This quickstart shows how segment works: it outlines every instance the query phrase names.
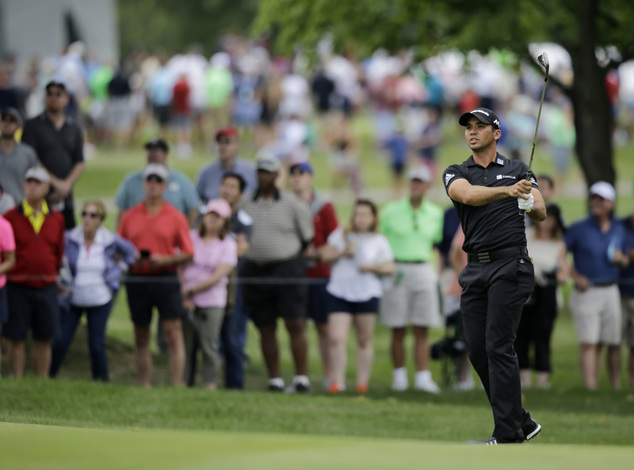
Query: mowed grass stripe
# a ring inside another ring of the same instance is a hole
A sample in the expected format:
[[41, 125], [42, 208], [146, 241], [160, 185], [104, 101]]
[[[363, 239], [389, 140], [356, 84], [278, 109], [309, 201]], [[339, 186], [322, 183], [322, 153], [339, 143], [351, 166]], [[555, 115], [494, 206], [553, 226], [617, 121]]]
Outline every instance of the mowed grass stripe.
[[426, 441], [268, 434], [213, 432], [125, 430], [97, 430], [12, 424], [0, 424], [0, 468], [28, 470], [47, 469], [136, 470], [147, 469], [164, 470], [227, 469], [294, 470], [298, 468], [305, 470], [330, 468], [362, 469], [366, 470], [395, 468], [404, 469], [432, 468], [437, 469], [454, 469], [461, 468], [494, 470], [512, 468], [517, 470], [538, 468], [542, 470], [567, 468], [584, 469], [608, 468], [615, 470], [630, 468], [634, 453], [634, 449], [625, 447], [530, 444], [492, 447], [430, 442]]
[[[0, 421], [7, 422], [97, 428], [120, 428], [260, 432], [305, 435], [348, 436], [464, 442], [467, 438], [486, 438], [492, 433], [492, 418], [485, 394], [480, 389], [467, 393], [447, 392], [439, 396], [411, 392], [399, 394], [386, 390], [374, 392], [364, 397], [349, 392], [341, 396], [328, 396], [321, 392], [308, 395], [285, 395], [262, 392], [239, 392], [221, 391], [211, 394], [201, 389], [176, 389], [169, 387], [158, 387], [148, 390], [134, 386], [65, 380], [47, 381], [24, 379], [23, 381], [3, 380], [0, 384], [2, 403]], [[562, 393], [551, 391], [525, 395], [525, 405], [544, 428], [538, 442], [560, 444], [631, 445], [634, 409], [632, 393], [626, 392], [596, 395], [595, 401], [587, 394], [571, 388]]]

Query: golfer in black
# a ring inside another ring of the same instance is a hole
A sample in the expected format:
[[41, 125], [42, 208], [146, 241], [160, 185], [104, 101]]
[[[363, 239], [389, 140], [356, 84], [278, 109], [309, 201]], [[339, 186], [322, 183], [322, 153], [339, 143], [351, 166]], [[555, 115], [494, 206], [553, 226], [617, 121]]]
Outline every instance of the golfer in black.
[[494, 445], [500, 443], [520, 443], [537, 435], [542, 427], [521, 407], [521, 390], [518, 361], [514, 349], [514, 343], [523, 305], [534, 287], [534, 269], [526, 247], [524, 212], [534, 221], [543, 221], [546, 216], [545, 206], [534, 175], [522, 161], [509, 159], [497, 153], [496, 146], [501, 134], [500, 121], [494, 112], [484, 107], [463, 114], [458, 121], [465, 129], [465, 139], [474, 154], [461, 164], [448, 166], [443, 175], [446, 190], [458, 212], [465, 235], [464, 251], [468, 253], [468, 264], [460, 275], [459, 282], [463, 289], [461, 297], [462, 318], [470, 359], [483, 384], [492, 408], [495, 426], [491, 437], [484, 440], [467, 442]]

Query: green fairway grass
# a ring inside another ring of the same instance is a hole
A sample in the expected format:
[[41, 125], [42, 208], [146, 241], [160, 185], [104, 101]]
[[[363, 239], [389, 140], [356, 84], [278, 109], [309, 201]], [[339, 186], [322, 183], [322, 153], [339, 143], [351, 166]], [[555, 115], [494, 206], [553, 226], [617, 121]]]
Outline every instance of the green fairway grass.
[[[369, 392], [365, 397], [349, 391], [337, 397], [324, 394], [315, 329], [309, 326], [310, 376], [314, 391], [306, 396], [265, 393], [267, 379], [255, 329], [250, 326], [247, 350], [250, 359], [244, 392], [169, 388], [167, 358], [154, 352], [153, 388], [148, 390], [138, 387], [133, 350], [133, 333], [123, 288], [117, 299], [108, 324], [107, 350], [112, 384], [91, 383], [85, 324], [81, 325], [57, 380], [44, 381], [35, 379], [29, 362], [24, 380], [9, 380], [5, 355], [0, 380], [0, 469], [196, 469], [201, 468], [264, 469], [358, 468], [363, 469], [409, 468], [452, 469], [550, 469], [631, 468], [634, 464], [634, 390], [628, 390], [624, 362], [621, 391], [610, 390], [603, 363], [599, 391], [585, 391], [579, 371], [577, 343], [572, 320], [566, 305], [560, 312], [553, 338], [553, 373], [550, 390], [524, 390], [524, 405], [543, 426], [543, 432], [528, 445], [491, 448], [464, 445], [465, 440], [489, 438], [494, 425], [484, 391], [455, 392], [445, 383], [441, 396], [412, 391], [397, 393], [390, 391], [389, 330], [378, 325], [374, 339], [375, 357]], [[105, 226], [114, 227], [113, 197], [123, 175], [145, 165], [142, 141], [134, 148], [122, 151], [99, 147], [74, 191], [78, 201], [96, 196], [105, 200], [110, 210]], [[363, 181], [368, 194], [382, 204], [390, 198], [390, 173], [387, 160], [374, 148], [367, 115], [359, 115], [352, 124], [361, 137]], [[444, 208], [450, 205], [438, 176], [448, 164], [465, 160], [469, 153], [454, 117], [447, 117], [436, 182], [428, 197]], [[585, 185], [577, 164], [572, 164], [566, 180], [566, 188], [555, 196], [568, 223], [586, 215]], [[327, 155], [318, 147], [312, 156], [318, 189], [331, 194], [341, 221], [344, 225], [353, 205], [350, 191], [331, 191]], [[616, 149], [615, 160], [620, 190], [616, 214], [623, 217], [632, 208], [633, 145]], [[198, 147], [190, 160], [180, 160], [170, 155], [169, 164], [194, 179], [199, 169], [215, 157]], [[293, 373], [286, 331], [279, 329], [283, 377], [289, 382]], [[552, 172], [552, 163], [538, 144], [534, 168], [537, 174]], [[350, 338], [348, 384], [353, 389], [356, 346]], [[431, 362], [434, 379], [442, 383], [442, 361]], [[431, 342], [439, 340], [445, 332], [439, 328], [431, 330]], [[407, 338], [408, 365], [412, 379], [411, 338]], [[245, 158], [253, 160], [253, 152], [244, 151]], [[564, 299], [571, 287], [563, 286]]]
[[381, 440], [368, 438], [297, 436], [278, 434], [231, 433], [118, 430], [83, 430], [68, 428], [0, 424], [0, 468], [27, 470], [72, 470], [76, 469], [105, 470], [168, 470], [228, 469], [291, 470], [356, 469], [369, 470], [430, 468], [434, 469], [513, 470], [535, 469], [546, 470], [574, 469], [578, 470], [608, 468], [612, 470], [629, 469], [634, 458], [634, 449], [622, 447], [588, 447], [576, 445], [556, 445], [530, 444], [519, 446], [473, 446], [410, 440]]

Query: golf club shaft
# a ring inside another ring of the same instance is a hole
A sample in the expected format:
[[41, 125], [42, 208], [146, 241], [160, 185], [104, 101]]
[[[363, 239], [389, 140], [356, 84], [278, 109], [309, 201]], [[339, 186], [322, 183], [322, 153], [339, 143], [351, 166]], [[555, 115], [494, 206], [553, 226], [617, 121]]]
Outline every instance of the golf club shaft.
[[[538, 58], [538, 62], [544, 67], [545, 71], [544, 81], [538, 114], [533, 142], [531, 152], [528, 169], [529, 173], [532, 169], [532, 166], [536, 144], [541, 113], [545, 95], [545, 91], [549, 73], [549, 66], [550, 66], [546, 52], [543, 52]], [[528, 173], [527, 176], [528, 179]]]
[[537, 118], [536, 127], [532, 147], [528, 168], [529, 172], [532, 170], [532, 166], [536, 144], [536, 142], [541, 114], [544, 99], [545, 95], [546, 84], [548, 79], [547, 75], [544, 80], [544, 84], [543, 86], [540, 104]]
[[[534, 137], [533, 141], [532, 146], [526, 179], [530, 179], [530, 174], [532, 170], [532, 166], [536, 144], [540, 119], [545, 95], [545, 91], [547, 82], [548, 81], [549, 65], [548, 59], [545, 52], [538, 57], [538, 62], [544, 67], [545, 71], [544, 81], [540, 103], [537, 119]], [[523, 211], [520, 209], [520, 215], [523, 215]]]

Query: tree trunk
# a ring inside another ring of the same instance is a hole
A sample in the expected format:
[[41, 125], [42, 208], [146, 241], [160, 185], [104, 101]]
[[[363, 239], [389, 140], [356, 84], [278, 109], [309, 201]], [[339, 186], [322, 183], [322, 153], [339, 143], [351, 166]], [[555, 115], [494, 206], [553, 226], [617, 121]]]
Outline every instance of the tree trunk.
[[576, 132], [576, 148], [580, 164], [588, 186], [598, 181], [606, 181], [614, 185], [615, 181], [615, 173], [613, 161], [613, 148], [612, 143], [613, 121], [610, 110], [610, 105], [605, 83], [606, 71], [598, 65], [594, 47], [598, 44], [597, 35], [598, 0], [579, 0], [577, 13], [580, 27], [580, 41], [570, 49], [574, 74], [574, 82], [570, 94], [574, 108], [574, 116]]

